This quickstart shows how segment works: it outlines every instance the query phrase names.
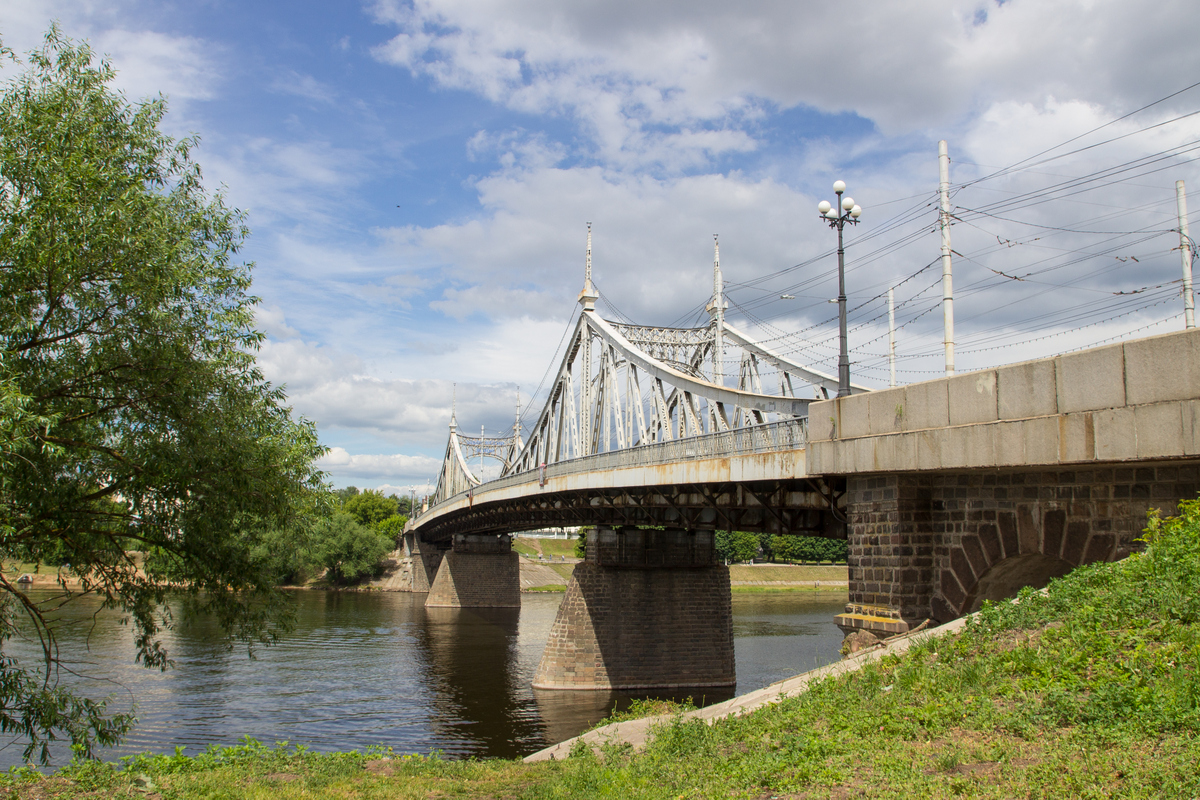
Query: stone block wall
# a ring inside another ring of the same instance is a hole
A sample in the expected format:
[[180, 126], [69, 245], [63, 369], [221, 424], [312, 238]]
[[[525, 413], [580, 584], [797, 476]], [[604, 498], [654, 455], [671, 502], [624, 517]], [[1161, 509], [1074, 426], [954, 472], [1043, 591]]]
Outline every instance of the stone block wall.
[[408, 559], [408, 567], [411, 577], [409, 590], [416, 593], [425, 593], [429, 592], [440, 566], [444, 554], [434, 546], [426, 543], [422, 548], [415, 550]]
[[1041, 585], [1079, 565], [1122, 558], [1135, 549], [1150, 507], [1174, 514], [1179, 500], [1195, 498], [1200, 487], [1200, 464], [1184, 462], [1149, 465], [1107, 465], [1077, 469], [854, 475], [847, 478], [850, 602], [838, 621], [847, 631], [858, 628], [895, 634], [927, 618], [943, 622], [977, 609], [983, 600], [1012, 596], [1022, 585]]
[[730, 585], [727, 566], [672, 569], [619, 569], [585, 562], [577, 565], [555, 620], [533, 682], [534, 688], [591, 690], [731, 687], [736, 684], [733, 644]]
[[451, 549], [443, 557], [425, 603], [425, 607], [504, 608], [520, 607], [519, 555], [515, 552], [491, 553], [460, 552]]

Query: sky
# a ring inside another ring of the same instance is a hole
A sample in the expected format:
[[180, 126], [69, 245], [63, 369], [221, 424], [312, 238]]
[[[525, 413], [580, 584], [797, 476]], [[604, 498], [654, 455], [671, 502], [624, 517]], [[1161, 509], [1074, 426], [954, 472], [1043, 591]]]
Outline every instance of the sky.
[[719, 234], [730, 320], [801, 362], [836, 373], [836, 236], [816, 213], [838, 178], [864, 210], [860, 225], [846, 231], [852, 379], [870, 386], [888, 386], [886, 291], [894, 286], [898, 383], [928, 380], [944, 373], [937, 148], [943, 138], [950, 152], [956, 365], [961, 372], [1184, 328], [1175, 181], [1190, 187], [1191, 235], [1200, 239], [1200, 47], [1200, 6], [1192, 0], [1161, 0], [1152, 14], [1129, 0], [922, 0], [878, 4], [595, 0], [384, 0], [362, 3], [92, 0], [2, 0], [0, 40], [21, 54], [37, 47], [51, 22], [109, 59], [130, 102], [162, 94], [171, 109], [163, 126], [174, 137], [197, 134], [205, 184], [247, 214], [259, 327], [269, 335], [257, 356], [266, 378], [285, 387], [294, 412], [314, 421], [329, 452], [321, 461], [331, 483], [406, 493], [436, 480], [453, 403], [461, 429], [499, 435], [511, 431], [519, 397], [526, 425], [537, 416], [582, 284], [587, 223], [593, 224], [593, 268], [603, 317], [657, 325], [701, 326], [712, 285], [713, 234]]

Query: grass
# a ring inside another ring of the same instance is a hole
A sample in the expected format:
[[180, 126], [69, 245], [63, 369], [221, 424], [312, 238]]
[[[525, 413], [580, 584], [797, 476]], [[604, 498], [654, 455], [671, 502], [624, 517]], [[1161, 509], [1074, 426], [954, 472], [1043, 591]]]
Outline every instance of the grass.
[[732, 585], [731, 594], [760, 594], [791, 593], [795, 592], [847, 596], [847, 587], [825, 586], [818, 587], [812, 586], [803, 586], [787, 585], [773, 586], [751, 585]]
[[516, 537], [513, 541], [513, 549], [521, 554], [535, 557], [540, 554], [553, 557], [565, 556], [572, 559], [575, 555], [575, 548], [576, 540], [572, 538], [565, 539]]
[[1200, 588], [1200, 502], [1184, 503], [1180, 518], [1150, 521], [1145, 552], [1118, 563], [1086, 566], [1051, 584], [1046, 593], [1022, 592], [1021, 602], [990, 605], [958, 636], [926, 641], [900, 657], [888, 657], [851, 674], [819, 681], [807, 693], [710, 726], [676, 713], [641, 752], [611, 744], [598, 753], [578, 746], [566, 760], [531, 765], [505, 760], [451, 762], [382, 752], [323, 754], [253, 743], [192, 758], [176, 755], [130, 760], [122, 771], [105, 764], [77, 763], [52, 779], [18, 772], [0, 790], [0, 797], [146, 797], [149, 789], [163, 798], [440, 797], [576, 798], [967, 797], [1183, 798], [1200, 796]]
[[545, 585], [528, 588], [526, 591], [531, 592], [565, 592], [567, 587], [566, 584], [545, 584]]
[[759, 566], [731, 565], [729, 568], [731, 581], [784, 581], [847, 580], [847, 568], [843, 565], [805, 565], [763, 565]]

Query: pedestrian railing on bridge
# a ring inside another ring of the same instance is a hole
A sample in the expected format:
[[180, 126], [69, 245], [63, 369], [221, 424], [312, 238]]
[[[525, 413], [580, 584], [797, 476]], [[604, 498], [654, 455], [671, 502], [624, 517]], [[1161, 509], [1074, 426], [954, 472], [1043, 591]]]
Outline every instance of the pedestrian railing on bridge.
[[584, 473], [605, 472], [628, 468], [645, 467], [732, 456], [779, 452], [803, 449], [807, 442], [808, 418], [794, 418], [766, 424], [657, 443], [583, 457], [548, 465], [542, 470], [514, 474], [497, 479], [458, 493], [444, 502], [466, 499], [470, 495], [530, 483], [540, 483], [556, 477]]

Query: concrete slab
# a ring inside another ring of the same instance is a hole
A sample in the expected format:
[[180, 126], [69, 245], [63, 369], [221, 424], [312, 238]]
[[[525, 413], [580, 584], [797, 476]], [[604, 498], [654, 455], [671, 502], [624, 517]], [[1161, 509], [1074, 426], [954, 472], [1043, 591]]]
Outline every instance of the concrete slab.
[[947, 381], [937, 380], [905, 386], [905, 399], [902, 411], [902, 429], [907, 430], [920, 430], [934, 428], [943, 428], [949, 425]]
[[997, 398], [997, 374], [994, 369], [955, 376], [947, 381], [949, 423], [951, 426], [994, 421], [998, 419]]
[[1100, 461], [1118, 461], [1136, 458], [1137, 452], [1137, 435], [1133, 409], [1121, 408], [1094, 412], [1096, 455]]
[[945, 443], [945, 429], [939, 430], [923, 430], [916, 434], [916, 469], [923, 470], [943, 469], [943, 462], [942, 449]]
[[1113, 345], [1058, 357], [1056, 364], [1058, 409], [1060, 413], [1067, 413], [1118, 407], [1126, 405], [1124, 367], [1124, 345]]
[[859, 396], [866, 399], [868, 408], [869, 430], [872, 435], [881, 435], [902, 430], [903, 410], [905, 399], [905, 387], [892, 388]]
[[831, 441], [838, 438], [837, 407], [837, 400], [827, 400], [810, 404], [809, 411], [809, 419], [808, 436], [809, 442]]
[[1187, 331], [1124, 343], [1127, 400], [1130, 405], [1136, 405], [1173, 400], [1183, 400], [1200, 397], [1200, 328]]
[[868, 414], [868, 395], [853, 395], [845, 398], [839, 398], [834, 401], [837, 409], [836, 414], [838, 422], [838, 438], [844, 440], [870, 435], [870, 428]]
[[1062, 415], [1057, 418], [1059, 431], [1059, 449], [1058, 460], [1063, 463], [1094, 461], [1095, 455], [1094, 422], [1093, 414], [1081, 413]]
[[965, 466], [972, 467], [990, 467], [995, 465], [996, 461], [995, 435], [998, 425], [976, 425], [965, 428], [956, 429], [962, 432], [963, 461]]
[[1024, 465], [1026, 461], [1025, 451], [1026, 421], [1014, 421], [1010, 422], [1002, 422], [995, 426], [995, 430], [993, 434], [994, 451], [996, 456], [996, 466]]
[[1022, 426], [1022, 437], [1024, 441], [1025, 463], [1031, 465], [1052, 465], [1058, 462], [1060, 448], [1059, 439], [1060, 434], [1058, 418], [1054, 417], [1043, 417], [1026, 420]]
[[1058, 410], [1055, 365], [1055, 360], [1042, 360], [1004, 367], [997, 370], [998, 418], [1007, 420], [1056, 414]]
[[941, 459], [941, 467], [949, 469], [967, 467], [967, 442], [974, 427], [960, 427], [945, 429], [941, 431], [926, 431], [926, 435], [935, 434], [941, 439], [940, 453]]
[[1181, 405], [1181, 414], [1183, 447], [1185, 455], [1200, 455], [1200, 401], [1190, 400]]
[[1147, 458], [1183, 455], [1183, 434], [1181, 408], [1179, 403], [1168, 402], [1138, 406], [1133, 409], [1137, 435], [1137, 458]]

